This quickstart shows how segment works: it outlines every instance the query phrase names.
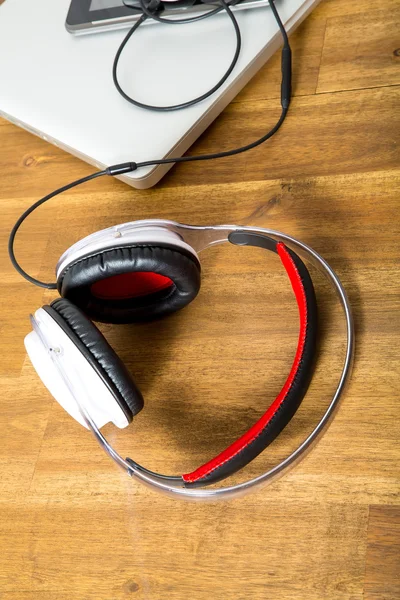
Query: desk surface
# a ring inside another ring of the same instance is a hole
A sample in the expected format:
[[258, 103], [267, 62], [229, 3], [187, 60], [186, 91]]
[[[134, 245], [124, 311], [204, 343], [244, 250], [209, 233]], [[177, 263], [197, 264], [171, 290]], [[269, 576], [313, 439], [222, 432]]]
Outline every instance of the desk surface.
[[[299, 237], [325, 256], [343, 280], [354, 310], [358, 334], [354, 376], [332, 426], [309, 456], [286, 476], [260, 491], [227, 503], [200, 504], [174, 501], [135, 485], [109, 461], [84, 429], [75, 424], [43, 389], [24, 353], [23, 338], [29, 329], [28, 314], [56, 295], [29, 286], [12, 270], [6, 255], [6, 240], [13, 222], [28, 205], [53, 188], [90, 172], [87, 165], [6, 122], [0, 120], [1, 274], [2, 282], [1, 359], [0, 598], [4, 600], [118, 600], [124, 598], [254, 600], [391, 599], [400, 598], [399, 415], [399, 244], [400, 40], [398, 34], [400, 7], [398, 0], [385, 0], [377, 6], [369, 1], [324, 0], [293, 37], [295, 97], [286, 124], [275, 138], [259, 149], [233, 159], [177, 166], [155, 190], [135, 191], [114, 180], [92, 182], [46, 205], [23, 226], [17, 245], [18, 258], [33, 275], [48, 279], [62, 250], [82, 236], [112, 224], [138, 218], [166, 218], [196, 224], [232, 222], [272, 227]], [[296, 307], [278, 262], [257, 250], [218, 247], [204, 255], [202, 293], [190, 307], [162, 322], [135, 327], [101, 327], [109, 340], [133, 373], [145, 397], [145, 408], [128, 430], [105, 429], [117, 447], [153, 469], [181, 472], [193, 468], [228, 444], [261, 414], [288, 372], [297, 336]], [[201, 152], [239, 145], [263, 132], [278, 114], [279, 60], [275, 56], [191, 150]], [[322, 340], [316, 381], [301, 409], [280, 439], [248, 468], [245, 475], [255, 475], [303, 438], [322, 410], [340, 364], [341, 332], [336, 308], [323, 281], [317, 281], [322, 311]]]

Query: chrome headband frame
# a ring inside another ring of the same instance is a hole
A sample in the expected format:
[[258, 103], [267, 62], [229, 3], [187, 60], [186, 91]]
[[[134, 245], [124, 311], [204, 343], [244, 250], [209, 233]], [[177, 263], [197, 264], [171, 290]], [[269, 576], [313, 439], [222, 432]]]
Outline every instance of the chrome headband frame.
[[264, 235], [284, 243], [324, 274], [337, 294], [343, 310], [346, 326], [346, 348], [342, 371], [335, 391], [328, 407], [318, 423], [304, 441], [280, 463], [257, 477], [235, 485], [208, 489], [199, 488], [193, 489], [185, 488], [182, 478], [167, 478], [142, 471], [139, 465], [135, 466], [120, 456], [99, 430], [85, 408], [81, 396], [79, 380], [68, 375], [62, 363], [62, 358], [51, 346], [41, 330], [38, 321], [31, 315], [32, 325], [50, 356], [64, 382], [74, 397], [84, 421], [104, 451], [123, 469], [133, 478], [152, 488], [171, 496], [189, 499], [224, 499], [239, 495], [273, 480], [304, 457], [307, 451], [326, 429], [333, 417], [351, 374], [354, 354], [354, 324], [350, 305], [345, 291], [337, 275], [327, 262], [309, 246], [286, 234], [266, 228], [243, 227], [232, 225], [210, 226], [203, 227], [186, 225], [164, 220], [144, 220], [124, 224], [109, 228], [89, 236], [76, 244], [62, 256], [59, 263], [68, 261], [69, 255], [84, 251], [85, 247], [92, 249], [98, 245], [102, 246], [117, 238], [119, 243], [127, 242], [139, 232], [145, 231], [154, 232], [163, 230], [176, 235], [178, 240], [192, 247], [197, 254], [209, 247], [229, 241], [229, 234], [239, 231]]

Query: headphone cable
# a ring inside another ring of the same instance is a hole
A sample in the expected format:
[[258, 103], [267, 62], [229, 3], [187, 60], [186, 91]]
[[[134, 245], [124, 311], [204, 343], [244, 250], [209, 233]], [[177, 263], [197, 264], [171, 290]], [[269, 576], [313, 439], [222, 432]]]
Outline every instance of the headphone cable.
[[[241, 49], [241, 35], [238, 23], [228, 4], [223, 0], [219, 0], [221, 6], [202, 15], [195, 17], [184, 19], [167, 19], [159, 17], [148, 9], [145, 4], [145, 0], [139, 0], [143, 13], [130, 30], [119, 47], [113, 62], [112, 74], [114, 85], [122, 97], [130, 103], [140, 108], [160, 112], [164, 112], [173, 111], [186, 108], [195, 105], [213, 95], [225, 82], [231, 74], [237, 63]], [[161, 23], [176, 24], [181, 24], [194, 22], [211, 16], [217, 13], [224, 10], [229, 17], [234, 27], [236, 38], [236, 46], [233, 58], [228, 68], [220, 79], [211, 89], [199, 96], [191, 100], [177, 104], [168, 106], [156, 106], [143, 103], [129, 96], [122, 88], [119, 82], [117, 73], [120, 56], [126, 45], [132, 36], [139, 27], [146, 19], [151, 18]]]
[[248, 144], [235, 149], [212, 153], [189, 156], [165, 158], [138, 162], [128, 162], [110, 166], [103, 170], [96, 172], [65, 185], [50, 193], [33, 204], [20, 216], [11, 231], [8, 242], [8, 251], [11, 262], [21, 276], [34, 285], [47, 289], [57, 289], [57, 283], [45, 283], [29, 275], [20, 265], [15, 257], [14, 246], [16, 234], [22, 224], [29, 215], [40, 206], [54, 197], [79, 185], [105, 175], [114, 176], [125, 174], [148, 166], [177, 163], [200, 161], [222, 158], [236, 155], [252, 149], [260, 145], [273, 136], [279, 129], [283, 123], [287, 114], [291, 98], [291, 51], [288, 37], [273, 0], [268, 1], [283, 38], [283, 45], [281, 57], [281, 68], [282, 72], [281, 87], [281, 115], [273, 128], [260, 138]]

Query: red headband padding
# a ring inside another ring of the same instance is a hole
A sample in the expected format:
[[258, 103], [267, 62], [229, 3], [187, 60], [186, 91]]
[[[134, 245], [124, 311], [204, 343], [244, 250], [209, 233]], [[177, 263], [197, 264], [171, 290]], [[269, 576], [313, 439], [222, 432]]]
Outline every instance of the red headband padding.
[[299, 309], [300, 329], [297, 349], [291, 370], [281, 391], [262, 417], [243, 435], [225, 450], [217, 456], [194, 471], [182, 476], [187, 487], [195, 487], [216, 482], [226, 477], [247, 464], [271, 443], [290, 420], [295, 413], [307, 390], [312, 372], [313, 359], [315, 352], [317, 321], [316, 301], [311, 279], [305, 266], [297, 255], [286, 247], [282, 242], [276, 245], [278, 253], [290, 279]]

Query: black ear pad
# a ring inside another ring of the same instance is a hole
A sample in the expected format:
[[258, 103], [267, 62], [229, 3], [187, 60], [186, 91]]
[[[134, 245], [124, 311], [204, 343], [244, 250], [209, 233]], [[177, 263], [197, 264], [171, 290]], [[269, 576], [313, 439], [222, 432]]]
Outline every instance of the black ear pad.
[[75, 344], [97, 372], [114, 396], [130, 423], [133, 416], [143, 408], [143, 398], [128, 371], [101, 333], [86, 317], [79, 309], [66, 299], [57, 299], [49, 306], [44, 306], [43, 309], [52, 317]]
[[[195, 298], [200, 288], [200, 263], [191, 253], [175, 246], [163, 245], [143, 245], [123, 246], [106, 249], [78, 259], [66, 267], [59, 275], [57, 284], [60, 295], [68, 299], [85, 312], [92, 320], [111, 323], [127, 323], [161, 317], [183, 308]], [[167, 283], [145, 293], [136, 293], [132, 288], [132, 279], [135, 273], [152, 277]], [[117, 295], [96, 293], [100, 286], [108, 284], [103, 280], [108, 280], [110, 288], [119, 290]], [[121, 283], [126, 286], [126, 292], [121, 292]]]

